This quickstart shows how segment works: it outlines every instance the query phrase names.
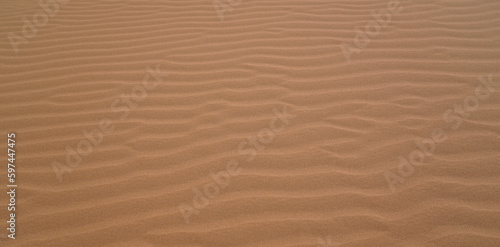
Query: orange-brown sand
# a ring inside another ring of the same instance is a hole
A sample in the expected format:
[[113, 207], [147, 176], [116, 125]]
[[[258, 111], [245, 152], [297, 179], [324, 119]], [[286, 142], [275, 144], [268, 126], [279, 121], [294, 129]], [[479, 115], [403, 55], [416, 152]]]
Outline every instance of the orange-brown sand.
[[[390, 247], [499, 247], [500, 239], [500, 0], [445, 0], [216, 0], [77, 0], [7, 1], [0, 2], [0, 152], [2, 157], [0, 207], [0, 246], [31, 247], [128, 246], [229, 247]], [[8, 212], [8, 133], [15, 133], [16, 211]], [[15, 213], [15, 236], [9, 232], [10, 213]]]

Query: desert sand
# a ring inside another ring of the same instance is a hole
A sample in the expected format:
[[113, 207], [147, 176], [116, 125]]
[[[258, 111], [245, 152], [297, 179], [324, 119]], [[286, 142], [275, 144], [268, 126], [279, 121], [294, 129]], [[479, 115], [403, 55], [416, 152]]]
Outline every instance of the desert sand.
[[9, 236], [9, 204], [7, 164], [0, 170], [0, 185], [6, 189], [0, 196], [0, 246], [31, 247], [128, 246], [211, 247], [389, 247], [499, 247], [500, 239], [500, 1], [494, 0], [400, 0], [219, 0], [91, 0], [27, 1], [1, 1], [0, 6], [0, 151], [3, 163], [7, 163], [8, 134], [15, 133], [16, 198], [15, 235]]

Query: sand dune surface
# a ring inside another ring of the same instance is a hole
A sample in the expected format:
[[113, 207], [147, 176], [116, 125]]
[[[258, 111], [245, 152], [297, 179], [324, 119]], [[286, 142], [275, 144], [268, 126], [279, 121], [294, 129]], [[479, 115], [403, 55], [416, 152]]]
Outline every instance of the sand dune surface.
[[[1, 232], [0, 246], [29, 247], [126, 246], [233, 247], [365, 247], [499, 247], [500, 239], [500, 2], [496, 0], [359, 0], [189, 0], [63, 0], [21, 1], [0, 2], [0, 127], [2, 162], [7, 162], [8, 133], [16, 133], [16, 216], [15, 239], [9, 238], [9, 187], [0, 197]], [[0, 170], [1, 186], [9, 185], [7, 165]]]

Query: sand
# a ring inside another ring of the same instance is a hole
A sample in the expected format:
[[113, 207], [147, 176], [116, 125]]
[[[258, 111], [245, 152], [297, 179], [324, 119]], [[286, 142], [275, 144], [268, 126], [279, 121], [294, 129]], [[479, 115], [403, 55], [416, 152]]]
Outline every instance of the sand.
[[[0, 6], [0, 151], [3, 162], [7, 162], [7, 133], [16, 132], [16, 240], [8, 238], [8, 187], [0, 197], [1, 232], [0, 246], [52, 247], [109, 246], [276, 247], [359, 246], [500, 247], [500, 2], [496, 0], [424, 0], [420, 1], [360, 0], [282, 0], [202, 1], [102, 0], [49, 2], [45, 7], [36, 1], [1, 1]], [[0, 186], [7, 186], [7, 166], [2, 166]]]

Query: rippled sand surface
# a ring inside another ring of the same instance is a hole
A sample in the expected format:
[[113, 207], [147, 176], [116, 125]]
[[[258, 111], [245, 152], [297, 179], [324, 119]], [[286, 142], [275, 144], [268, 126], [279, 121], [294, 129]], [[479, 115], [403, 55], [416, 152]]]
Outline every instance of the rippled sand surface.
[[[0, 128], [2, 161], [6, 161], [7, 133], [16, 132], [17, 220], [15, 241], [7, 238], [8, 198], [4, 192], [0, 198], [1, 231], [0, 246], [51, 247], [107, 246], [252, 247], [377, 247], [499, 247], [500, 239], [500, 2], [496, 0], [424, 0], [420, 1], [360, 0], [218, 0], [121, 0], [61, 1], [44, 9], [37, 1], [1, 1], [0, 6]], [[7, 184], [7, 167], [0, 169], [1, 187]]]

